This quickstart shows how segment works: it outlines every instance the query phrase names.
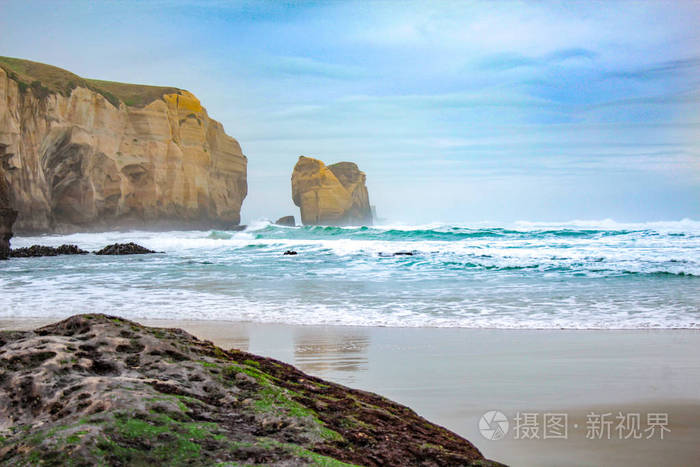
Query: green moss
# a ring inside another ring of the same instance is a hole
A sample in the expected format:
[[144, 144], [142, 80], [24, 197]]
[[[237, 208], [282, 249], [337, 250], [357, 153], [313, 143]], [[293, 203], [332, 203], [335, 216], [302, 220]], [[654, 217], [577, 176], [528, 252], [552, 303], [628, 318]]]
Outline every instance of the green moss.
[[300, 446], [286, 443], [282, 443], [275, 440], [262, 438], [254, 443], [235, 443], [238, 449], [246, 447], [254, 447], [269, 450], [279, 448], [293, 454], [298, 457], [304, 458], [310, 461], [312, 465], [326, 467], [353, 467], [353, 464], [348, 464], [330, 457], [319, 454], [304, 448]]
[[66, 442], [70, 444], [75, 444], [79, 443], [83, 436], [89, 432], [86, 430], [82, 430], [74, 433], [66, 437]]
[[[138, 418], [124, 413], [116, 413], [112, 422], [105, 430], [107, 436], [99, 440], [96, 447], [104, 455], [116, 456], [127, 461], [139, 460], [144, 461], [148, 460], [178, 464], [193, 462], [199, 460], [202, 447], [197, 442], [206, 439], [223, 439], [219, 435], [222, 430], [216, 423], [192, 422], [184, 422], [178, 421], [165, 414], [139, 414]], [[140, 449], [133, 446], [141, 446]]]
[[199, 361], [199, 362], [203, 367], [208, 368], [218, 368], [221, 366], [217, 363], [210, 362], [204, 361]]
[[237, 373], [243, 373], [252, 377], [264, 387], [257, 391], [254, 406], [255, 410], [259, 412], [282, 411], [288, 415], [297, 418], [310, 418], [318, 427], [319, 434], [323, 439], [331, 441], [340, 441], [344, 439], [338, 432], [328, 429], [315, 412], [294, 400], [295, 397], [300, 397], [300, 393], [287, 389], [281, 388], [274, 384], [274, 377], [258, 369], [259, 363], [252, 360], [244, 360], [245, 365], [232, 364], [225, 367], [222, 372], [222, 378], [230, 380], [234, 379]]
[[258, 392], [259, 399], [255, 401], [255, 407], [260, 411], [266, 412], [273, 410], [283, 410], [290, 415], [294, 417], [312, 417], [316, 418], [316, 413], [290, 398], [286, 390], [278, 388], [274, 386], [268, 386]]
[[[165, 334], [162, 330], [155, 328], [147, 328], [148, 331], [155, 337], [159, 339], [163, 339], [167, 337], [166, 336]], [[138, 141], [135, 138], [134, 141]]]
[[260, 368], [260, 363], [254, 360], [249, 359], [245, 359], [243, 363], [247, 365], [252, 366], [258, 368]]

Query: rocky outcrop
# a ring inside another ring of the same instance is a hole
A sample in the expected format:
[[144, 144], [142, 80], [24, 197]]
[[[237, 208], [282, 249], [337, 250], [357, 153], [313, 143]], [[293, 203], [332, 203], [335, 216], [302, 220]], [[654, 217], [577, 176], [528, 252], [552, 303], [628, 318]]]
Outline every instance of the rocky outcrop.
[[149, 249], [139, 245], [131, 242], [125, 244], [121, 244], [117, 243], [109, 245], [95, 252], [96, 255], [122, 255], [145, 254], [151, 254], [157, 252]]
[[10, 187], [10, 197], [19, 214], [15, 227], [18, 232], [61, 232], [120, 228], [201, 227], [225, 228], [239, 224], [241, 205], [247, 193], [247, 161], [237, 141], [226, 134], [221, 124], [211, 118], [193, 94], [180, 89], [126, 84], [85, 79], [59, 68], [28, 61], [0, 57], [0, 162], [5, 169]]
[[16, 258], [45, 257], [43, 256], [75, 255], [83, 255], [88, 254], [88, 252], [79, 248], [77, 245], [65, 244], [58, 247], [43, 246], [41, 245], [35, 245], [28, 247], [13, 249], [10, 254], [11, 257]]
[[0, 260], [7, 259], [10, 254], [10, 239], [12, 238], [13, 234], [12, 228], [18, 213], [10, 206], [9, 190], [5, 179], [3, 167], [0, 165]]
[[277, 225], [283, 226], [294, 227], [296, 224], [294, 216], [285, 216], [280, 218], [274, 223]]
[[295, 205], [300, 206], [302, 222], [306, 225], [371, 225], [372, 219], [368, 193], [365, 183], [366, 177], [364, 173], [360, 171], [356, 164], [349, 162], [342, 162], [328, 166], [321, 161], [316, 159], [300, 156], [292, 175], [292, 195]]
[[354, 390], [303, 373], [290, 365], [237, 350], [226, 351], [177, 329], [149, 328], [111, 315], [80, 315], [30, 332], [0, 331], [0, 464], [6, 465], [71, 465], [348, 465], [340, 462], [362, 465], [494, 466], [469, 441], [420, 417], [410, 409], [375, 394]]

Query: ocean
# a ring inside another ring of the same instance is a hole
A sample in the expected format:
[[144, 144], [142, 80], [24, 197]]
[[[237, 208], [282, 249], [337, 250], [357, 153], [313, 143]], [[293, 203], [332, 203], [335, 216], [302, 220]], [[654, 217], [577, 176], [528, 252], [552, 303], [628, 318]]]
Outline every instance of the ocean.
[[[57, 246], [68, 242], [93, 251], [113, 242], [134, 242], [164, 253], [117, 257], [88, 255], [16, 259], [0, 263], [0, 318], [57, 318], [85, 312], [102, 312], [134, 319], [181, 319], [247, 321], [268, 323], [426, 327], [596, 329], [700, 328], [700, 222], [691, 220], [626, 224], [608, 220], [559, 223], [518, 222], [507, 225], [393, 225], [369, 227], [282, 227], [259, 221], [240, 232], [217, 231], [123, 232], [89, 233], [14, 238], [13, 248], [37, 244]], [[297, 255], [282, 255], [287, 250], [297, 251]]]

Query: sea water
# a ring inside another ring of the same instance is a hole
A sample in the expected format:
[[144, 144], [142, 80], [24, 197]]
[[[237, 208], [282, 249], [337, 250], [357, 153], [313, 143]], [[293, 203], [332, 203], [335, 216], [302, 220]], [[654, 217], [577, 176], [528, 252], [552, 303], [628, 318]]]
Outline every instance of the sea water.
[[[623, 328], [700, 328], [700, 221], [623, 224], [611, 221], [555, 223], [518, 222], [506, 226], [493, 224], [351, 227], [282, 227], [258, 221], [242, 232], [217, 231], [115, 232], [14, 238], [13, 246], [76, 244], [86, 250], [95, 250], [111, 243], [132, 241], [163, 253], [131, 256], [68, 256], [16, 259], [0, 263], [0, 318], [37, 317], [61, 318], [75, 313], [102, 312], [131, 318], [225, 320], [303, 324], [516, 328], [618, 329]], [[297, 255], [282, 255], [287, 250], [297, 251]]]

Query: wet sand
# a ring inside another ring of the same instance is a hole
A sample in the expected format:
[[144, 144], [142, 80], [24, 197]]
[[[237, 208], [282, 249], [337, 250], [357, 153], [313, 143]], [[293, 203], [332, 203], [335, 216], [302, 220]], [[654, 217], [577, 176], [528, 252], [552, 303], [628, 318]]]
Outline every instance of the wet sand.
[[[235, 347], [290, 363], [309, 373], [346, 385], [375, 392], [407, 405], [428, 419], [451, 429], [470, 440], [489, 458], [516, 466], [599, 465], [700, 465], [700, 332], [688, 330], [607, 331], [529, 330], [505, 330], [268, 325], [249, 323], [199, 321], [162, 321], [144, 320], [142, 324], [183, 328], [201, 338], [208, 339], [225, 348]], [[501, 411], [509, 420], [509, 431], [502, 440], [491, 440], [484, 438], [478, 428], [480, 417], [489, 410]], [[544, 415], [553, 413], [567, 414], [567, 439], [543, 439]], [[516, 439], [515, 417], [518, 412], [536, 414], [538, 439]], [[630, 423], [625, 423], [623, 433], [615, 431], [619, 412], [632, 418], [639, 414], [642, 439], [622, 439], [629, 431]], [[661, 440], [659, 428], [648, 440], [648, 413], [668, 414], [668, 431]], [[602, 439], [587, 439], [592, 433], [591, 427], [604, 413], [610, 413], [610, 440], [603, 428]], [[0, 329], [29, 329], [48, 322], [47, 320], [0, 320]]]

